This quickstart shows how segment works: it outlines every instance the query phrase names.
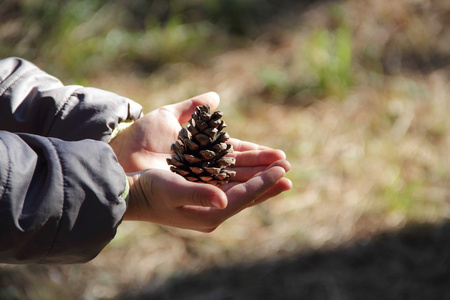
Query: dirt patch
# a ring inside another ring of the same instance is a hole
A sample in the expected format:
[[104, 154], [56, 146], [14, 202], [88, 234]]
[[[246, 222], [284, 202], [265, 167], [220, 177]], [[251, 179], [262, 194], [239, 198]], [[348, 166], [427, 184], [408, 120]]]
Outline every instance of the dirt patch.
[[267, 261], [248, 266], [216, 267], [197, 274], [187, 274], [169, 280], [161, 286], [137, 292], [126, 292], [116, 299], [231, 299], [235, 300], [244, 299], [355, 299], [447, 299], [450, 295], [450, 288], [448, 284], [450, 277], [450, 224], [446, 223], [440, 225], [426, 224], [409, 226], [401, 231], [384, 233], [371, 238], [357, 241], [349, 245], [331, 249], [298, 254], [281, 260]]

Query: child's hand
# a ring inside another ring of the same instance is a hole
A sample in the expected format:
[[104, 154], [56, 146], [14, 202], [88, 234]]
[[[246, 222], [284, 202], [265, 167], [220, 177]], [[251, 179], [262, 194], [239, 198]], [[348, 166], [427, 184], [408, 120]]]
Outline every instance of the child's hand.
[[120, 163], [126, 172], [138, 172], [128, 178], [130, 185], [130, 196], [128, 208], [124, 220], [137, 220], [153, 222], [165, 225], [196, 230], [209, 233], [225, 220], [247, 207], [264, 201], [282, 192], [290, 189], [292, 185], [291, 181], [283, 177], [290, 167], [284, 152], [266, 147], [232, 138], [227, 142], [233, 145], [234, 153], [228, 154], [236, 158], [236, 163], [234, 167], [229, 169], [236, 171], [236, 176], [227, 184], [219, 188], [211, 185], [189, 182], [179, 175], [170, 172], [166, 160], [171, 154], [171, 145], [176, 140], [182, 124], [188, 121], [197, 106], [209, 103], [212, 111], [216, 109], [219, 103], [219, 97], [216, 93], [210, 92], [176, 104], [164, 106], [153, 111], [140, 118], [130, 127], [116, 136], [110, 143], [117, 156]]
[[[207, 184], [189, 182], [182, 177], [169, 171], [153, 169], [136, 173], [128, 178], [130, 185], [130, 195], [128, 207], [123, 220], [135, 220], [153, 222], [164, 225], [206, 232], [210, 232], [227, 219], [239, 212], [245, 208], [264, 201], [282, 192], [290, 189], [292, 185], [290, 181], [283, 177], [290, 167], [289, 163], [285, 160], [278, 160], [271, 165], [265, 167], [263, 171], [259, 172], [262, 167], [238, 167], [243, 169], [238, 181], [227, 184], [220, 188]], [[259, 155], [250, 150], [248, 153], [239, 154], [242, 159], [257, 160]]]

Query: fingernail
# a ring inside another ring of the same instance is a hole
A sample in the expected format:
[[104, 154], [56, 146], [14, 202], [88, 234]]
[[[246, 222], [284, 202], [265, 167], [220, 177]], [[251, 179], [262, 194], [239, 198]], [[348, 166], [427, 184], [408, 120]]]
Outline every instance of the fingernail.
[[221, 201], [220, 199], [216, 197], [212, 197], [211, 201], [211, 205], [216, 208], [221, 209], [222, 209], [221, 205]]

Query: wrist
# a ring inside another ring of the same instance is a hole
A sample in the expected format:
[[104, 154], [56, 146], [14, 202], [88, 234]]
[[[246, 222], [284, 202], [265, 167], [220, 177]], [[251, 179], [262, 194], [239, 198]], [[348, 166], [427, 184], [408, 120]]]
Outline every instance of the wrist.
[[134, 123], [134, 120], [129, 120], [119, 123], [111, 135], [110, 139], [108, 143], [109, 145], [113, 150], [115, 154], [122, 166], [126, 170], [125, 166], [123, 164], [122, 160], [121, 153], [127, 150], [123, 148], [125, 148], [127, 143], [127, 132]]
[[128, 208], [129, 197], [130, 195], [130, 183], [128, 179], [128, 176], [125, 176], [125, 187], [124, 191], [121, 196], [125, 201]]
[[127, 174], [126, 178], [127, 180], [127, 184], [129, 188], [127, 203], [127, 208], [125, 213], [123, 219], [127, 221], [134, 221], [141, 220], [139, 213], [139, 200], [142, 196], [142, 190], [139, 181], [140, 175], [140, 171], [135, 173], [131, 173]]

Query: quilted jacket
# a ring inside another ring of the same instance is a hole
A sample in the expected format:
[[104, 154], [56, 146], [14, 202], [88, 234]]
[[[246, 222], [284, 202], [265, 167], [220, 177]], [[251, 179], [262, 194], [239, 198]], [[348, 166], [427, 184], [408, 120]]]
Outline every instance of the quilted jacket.
[[93, 259], [114, 236], [126, 209], [126, 203], [122, 196], [126, 186], [125, 174], [112, 150], [107, 144], [113, 131], [120, 122], [139, 118], [143, 112], [141, 106], [128, 99], [106, 91], [74, 85], [65, 87], [58, 79], [44, 72], [31, 63], [19, 58], [0, 59], [0, 263], [81, 263]]

